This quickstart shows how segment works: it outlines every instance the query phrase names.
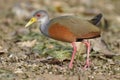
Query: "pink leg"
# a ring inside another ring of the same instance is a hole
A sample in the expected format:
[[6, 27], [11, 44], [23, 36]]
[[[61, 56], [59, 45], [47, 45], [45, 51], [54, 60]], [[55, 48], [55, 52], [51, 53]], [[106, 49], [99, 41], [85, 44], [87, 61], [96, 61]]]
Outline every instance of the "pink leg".
[[77, 48], [74, 41], [73, 43], [72, 41], [73, 51], [71, 60], [69, 64], [69, 68], [72, 69], [73, 65], [74, 58], [77, 50]]
[[83, 41], [83, 42], [87, 47], [87, 57], [86, 62], [84, 68], [85, 69], [90, 66], [90, 61], [89, 57], [90, 51], [90, 43], [86, 40]]

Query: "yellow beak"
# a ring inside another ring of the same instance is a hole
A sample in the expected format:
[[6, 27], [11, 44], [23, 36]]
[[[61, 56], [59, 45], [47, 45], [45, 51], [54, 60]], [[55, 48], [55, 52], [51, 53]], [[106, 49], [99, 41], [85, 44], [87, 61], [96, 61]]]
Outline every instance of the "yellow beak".
[[26, 28], [32, 24], [36, 22], [37, 22], [37, 18], [33, 17], [34, 18], [31, 18], [29, 22], [25, 25]]

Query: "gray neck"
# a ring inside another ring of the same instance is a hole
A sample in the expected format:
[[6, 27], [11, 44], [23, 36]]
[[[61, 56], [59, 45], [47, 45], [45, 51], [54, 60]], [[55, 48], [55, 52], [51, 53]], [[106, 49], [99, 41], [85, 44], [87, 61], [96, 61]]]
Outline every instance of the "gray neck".
[[47, 16], [41, 19], [41, 24], [40, 29], [43, 34], [49, 37], [48, 30], [49, 17]]

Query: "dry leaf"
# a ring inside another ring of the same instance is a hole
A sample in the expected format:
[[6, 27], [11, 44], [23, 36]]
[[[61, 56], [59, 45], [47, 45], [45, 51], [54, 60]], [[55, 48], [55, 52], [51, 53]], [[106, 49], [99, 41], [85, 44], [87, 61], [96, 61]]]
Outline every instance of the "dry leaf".
[[32, 41], [28, 41], [20, 42], [17, 44], [21, 47], [31, 47], [35, 46], [35, 45], [37, 41], [36, 39]]

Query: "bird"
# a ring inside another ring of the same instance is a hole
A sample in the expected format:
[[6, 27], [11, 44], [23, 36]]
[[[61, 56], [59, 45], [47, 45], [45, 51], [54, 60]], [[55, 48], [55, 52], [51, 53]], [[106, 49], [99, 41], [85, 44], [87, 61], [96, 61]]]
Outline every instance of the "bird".
[[26, 28], [32, 24], [37, 22], [41, 23], [40, 24], [39, 28], [42, 34], [48, 37], [59, 41], [71, 43], [73, 47], [73, 50], [71, 59], [69, 64], [69, 68], [72, 69], [73, 67], [73, 63], [74, 59], [77, 49], [76, 44], [74, 43], [79, 42], [81, 42], [85, 44], [87, 48], [87, 55], [85, 64], [84, 69], [88, 68], [90, 65], [90, 61], [89, 56], [91, 47], [89, 46], [91, 46], [89, 40], [90, 39], [97, 38], [101, 36], [101, 29], [99, 27], [95, 26], [100, 23], [102, 16], [102, 14], [100, 13], [94, 17], [92, 18], [94, 19], [89, 20], [85, 20], [80, 18], [80, 17], [72, 15], [59, 16], [52, 19], [49, 19], [49, 15], [48, 15], [47, 11], [43, 10], [39, 10], [33, 13], [32, 17], [25, 26]]

